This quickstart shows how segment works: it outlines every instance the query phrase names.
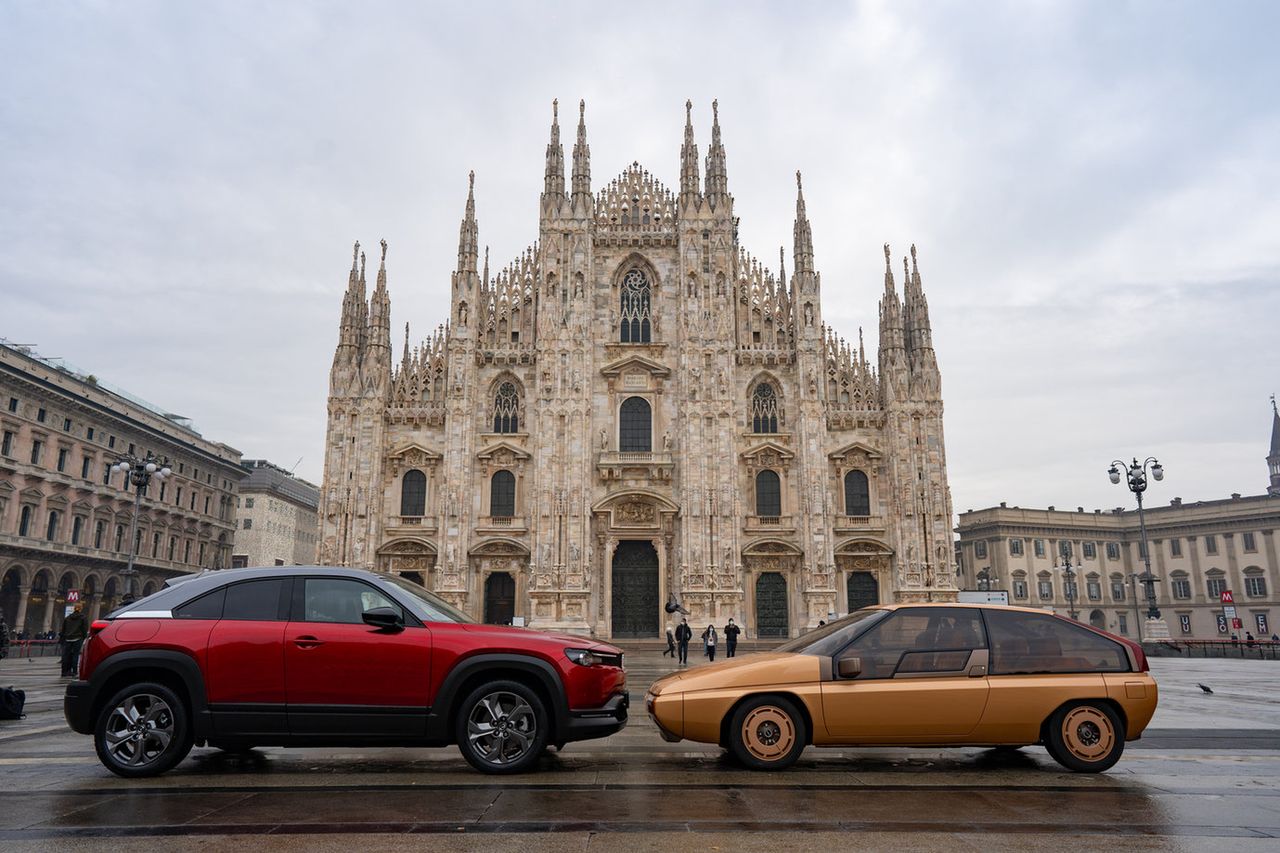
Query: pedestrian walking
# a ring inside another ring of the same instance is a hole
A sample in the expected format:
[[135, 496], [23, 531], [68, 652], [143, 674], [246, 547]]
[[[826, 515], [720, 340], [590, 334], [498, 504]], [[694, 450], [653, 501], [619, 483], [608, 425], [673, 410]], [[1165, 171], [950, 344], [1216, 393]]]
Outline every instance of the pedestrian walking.
[[680, 625], [676, 627], [675, 638], [678, 649], [678, 663], [682, 665], [687, 665], [688, 647], [692, 637], [692, 630], [687, 623], [687, 619], [682, 617]]
[[733, 618], [729, 618], [724, 629], [725, 645], [727, 658], [735, 658], [737, 641], [741, 630], [735, 623]]
[[701, 636], [704, 641], [704, 652], [711, 662], [714, 662], [718, 636], [714, 625], [708, 625]]
[[1251, 632], [1246, 631], [1246, 644], [1248, 648], [1255, 648], [1255, 639]]
[[82, 644], [87, 635], [88, 626], [80, 603], [76, 603], [71, 614], [67, 615], [63, 622], [58, 638], [62, 645], [61, 672], [62, 677], [69, 677], [73, 675]]
[[0, 616], [0, 660], [7, 658], [9, 650], [9, 646], [10, 640], [9, 635], [10, 629], [3, 617], [4, 616]]
[[667, 647], [662, 654], [665, 656], [671, 655], [674, 659], [676, 652], [674, 635], [674, 631], [672, 623], [668, 622], [666, 625], [666, 635]]

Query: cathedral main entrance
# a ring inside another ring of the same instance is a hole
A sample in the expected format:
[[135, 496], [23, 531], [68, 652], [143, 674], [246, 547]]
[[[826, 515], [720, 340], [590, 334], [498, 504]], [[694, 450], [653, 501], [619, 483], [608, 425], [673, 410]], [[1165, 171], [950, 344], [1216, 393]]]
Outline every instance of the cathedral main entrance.
[[625, 540], [618, 543], [612, 562], [612, 636], [616, 638], [651, 638], [659, 635], [659, 564], [657, 551], [649, 540]]
[[847, 582], [847, 592], [848, 612], [851, 613], [859, 609], [880, 603], [877, 576], [871, 572], [855, 571], [848, 574]]
[[511, 575], [506, 572], [492, 572], [485, 581], [484, 610], [484, 622], [489, 624], [510, 625], [514, 619], [516, 583]]
[[765, 572], [758, 577], [755, 585], [756, 629], [757, 636], [761, 638], [788, 637], [789, 624], [786, 581], [782, 574], [777, 572]]

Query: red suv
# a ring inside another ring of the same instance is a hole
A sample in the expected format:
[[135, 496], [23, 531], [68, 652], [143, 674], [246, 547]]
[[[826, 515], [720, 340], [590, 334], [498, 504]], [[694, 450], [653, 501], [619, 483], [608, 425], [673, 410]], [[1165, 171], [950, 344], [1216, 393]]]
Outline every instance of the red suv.
[[318, 746], [440, 746], [456, 743], [469, 764], [486, 773], [511, 773], [529, 769], [548, 745], [607, 736], [626, 725], [628, 702], [621, 650], [582, 637], [476, 623], [424, 588], [399, 577], [352, 569], [293, 567], [207, 572], [183, 579], [92, 624], [81, 654], [79, 679], [67, 686], [63, 711], [73, 731], [93, 735], [99, 759], [111, 771], [126, 778], [159, 774], [180, 763], [194, 744], [237, 750], [259, 745]]

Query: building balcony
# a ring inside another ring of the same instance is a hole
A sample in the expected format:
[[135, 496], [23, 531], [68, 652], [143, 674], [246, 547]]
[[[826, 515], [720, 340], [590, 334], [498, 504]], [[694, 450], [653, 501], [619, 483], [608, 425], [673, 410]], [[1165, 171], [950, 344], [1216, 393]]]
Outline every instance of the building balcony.
[[433, 516], [392, 516], [388, 528], [388, 533], [393, 533], [401, 535], [426, 534], [434, 534], [437, 529], [437, 519]]
[[632, 479], [645, 479], [657, 481], [670, 480], [674, 466], [671, 452], [601, 451], [598, 456], [597, 468], [603, 479], [609, 480]]
[[494, 535], [517, 535], [526, 533], [528, 529], [526, 518], [522, 516], [480, 516], [477, 521], [476, 530], [477, 534]]
[[875, 531], [884, 531], [886, 527], [885, 517], [876, 515], [837, 515], [834, 522], [834, 529], [836, 533], [853, 533]]
[[744, 521], [744, 531], [753, 534], [784, 533], [795, 532], [795, 517], [790, 515], [778, 516], [770, 516], [748, 515]]

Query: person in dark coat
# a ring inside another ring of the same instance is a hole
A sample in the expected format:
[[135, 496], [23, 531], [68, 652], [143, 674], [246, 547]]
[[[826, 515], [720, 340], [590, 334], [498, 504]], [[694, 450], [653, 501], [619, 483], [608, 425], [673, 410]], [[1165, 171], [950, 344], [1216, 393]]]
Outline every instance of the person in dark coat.
[[724, 629], [725, 645], [727, 658], [731, 658], [735, 657], [737, 640], [741, 630], [735, 623], [733, 618], [729, 618]]
[[714, 661], [718, 636], [714, 625], [708, 625], [700, 637], [704, 640], [704, 653], [712, 663]]
[[678, 649], [678, 662], [682, 665], [687, 665], [688, 647], [692, 637], [692, 630], [687, 623], [687, 619], [682, 618], [680, 625], [676, 627], [675, 638]]
[[674, 630], [672, 625], [669, 621], [666, 626], [666, 632], [667, 648], [662, 652], [663, 656], [669, 656], [675, 657], [676, 651], [674, 636]]
[[0, 617], [0, 659], [4, 659], [8, 656], [10, 640], [9, 634], [10, 630], [2, 615]]
[[80, 603], [75, 603], [73, 612], [65, 618], [58, 638], [62, 645], [61, 670], [61, 676], [66, 677], [74, 676], [74, 671], [82, 643], [87, 636], [88, 625]]

